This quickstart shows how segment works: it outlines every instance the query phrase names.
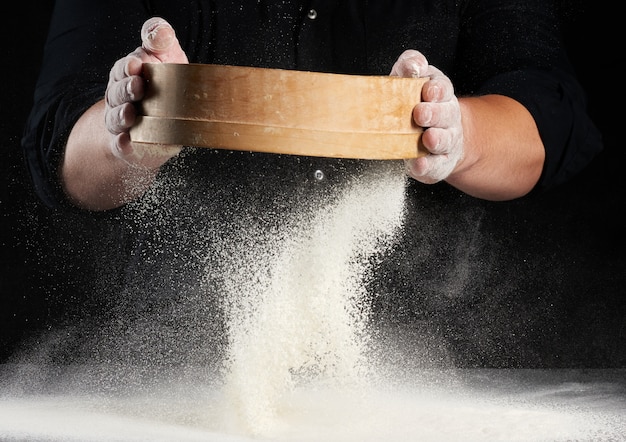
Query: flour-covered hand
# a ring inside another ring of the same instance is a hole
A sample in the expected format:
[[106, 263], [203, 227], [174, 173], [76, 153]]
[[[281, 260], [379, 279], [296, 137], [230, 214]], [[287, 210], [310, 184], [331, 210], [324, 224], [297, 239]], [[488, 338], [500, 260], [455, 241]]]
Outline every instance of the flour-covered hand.
[[405, 160], [408, 175], [423, 183], [430, 184], [445, 180], [453, 171], [464, 155], [464, 146], [463, 131], [460, 106], [450, 79], [437, 68], [430, 65], [424, 55], [414, 50], [407, 50], [398, 58], [391, 71], [390, 75], [406, 77], [426, 77], [430, 79], [423, 86], [422, 91], [421, 102], [416, 105], [413, 111], [413, 118], [416, 124], [425, 129], [422, 135], [422, 143], [428, 154], [419, 158]]
[[138, 148], [132, 144], [129, 132], [131, 127], [135, 124], [137, 115], [135, 104], [144, 97], [144, 80], [142, 76], [142, 64], [148, 62], [167, 62], [188, 63], [187, 57], [182, 49], [170, 24], [162, 18], [154, 17], [144, 23], [141, 32], [142, 45], [126, 56], [118, 60], [111, 69], [105, 97], [105, 124], [108, 131], [111, 135], [110, 151], [118, 158], [130, 164], [155, 169], [180, 152], [182, 146], [160, 146], [148, 149], [147, 147]]

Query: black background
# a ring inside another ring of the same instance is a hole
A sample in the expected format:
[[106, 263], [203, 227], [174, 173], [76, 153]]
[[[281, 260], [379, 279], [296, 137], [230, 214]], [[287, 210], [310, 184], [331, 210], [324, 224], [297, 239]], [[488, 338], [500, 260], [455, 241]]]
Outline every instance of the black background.
[[[624, 123], [624, 55], [619, 38], [616, 6], [583, 0], [563, 2], [563, 18], [569, 52], [589, 96], [589, 109], [605, 140], [605, 150], [579, 177], [551, 193], [534, 199], [504, 203], [464, 202], [464, 215], [472, 215], [467, 205], [475, 204], [483, 210], [482, 235], [493, 240], [499, 252], [496, 257], [473, 256], [478, 261], [484, 259], [497, 260], [497, 275], [466, 281], [466, 288], [477, 295], [429, 308], [416, 304], [434, 304], [427, 293], [406, 300], [412, 310], [381, 305], [381, 315], [387, 312], [390, 320], [422, 320], [430, 314], [461, 357], [454, 363], [461, 365], [508, 367], [626, 367], [626, 237], [623, 217], [626, 189], [624, 144], [618, 131]], [[98, 219], [86, 218], [82, 236], [78, 239], [63, 232], [63, 223], [77, 221], [45, 209], [35, 197], [25, 172], [19, 144], [23, 125], [30, 107], [52, 1], [12, 4], [11, 12], [3, 11], [0, 97], [0, 168], [0, 361], [7, 359], [19, 341], [41, 328], [49, 327], [53, 309], [50, 299], [61, 291], [69, 306], [81, 288], [76, 275], [93, 271], [92, 265], [73, 255], [72, 241], [91, 241], [89, 234], [98, 235]], [[454, 210], [454, 204], [441, 204], [442, 195], [420, 201], [423, 206], [437, 211]], [[509, 287], [507, 298], [501, 298], [503, 284]], [[435, 281], [438, 272], [422, 275]], [[453, 191], [447, 196], [451, 201], [458, 197]], [[500, 341], [497, 346], [483, 344], [494, 340]]]

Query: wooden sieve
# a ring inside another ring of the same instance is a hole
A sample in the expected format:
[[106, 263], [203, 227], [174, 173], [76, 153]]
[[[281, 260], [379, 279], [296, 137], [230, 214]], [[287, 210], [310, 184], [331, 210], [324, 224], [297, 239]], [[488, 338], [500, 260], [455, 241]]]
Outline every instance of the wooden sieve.
[[426, 79], [321, 73], [316, 72], [205, 64], [146, 63], [143, 67], [147, 87], [145, 97], [140, 104], [140, 116], [130, 132], [133, 143], [179, 145], [311, 156], [370, 159], [398, 159], [419, 157], [423, 154], [417, 147], [423, 130], [412, 121], [412, 109], [421, 99], [421, 88]]

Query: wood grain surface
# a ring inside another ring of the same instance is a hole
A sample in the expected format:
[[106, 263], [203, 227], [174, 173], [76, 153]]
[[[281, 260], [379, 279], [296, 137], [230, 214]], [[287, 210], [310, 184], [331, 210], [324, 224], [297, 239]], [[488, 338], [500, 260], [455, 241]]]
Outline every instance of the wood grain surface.
[[130, 132], [134, 143], [167, 144], [312, 156], [371, 159], [393, 159], [412, 158], [422, 155], [419, 143], [422, 130], [412, 121], [412, 108], [419, 102], [424, 79], [319, 73], [315, 72], [204, 64], [148, 64], [143, 65], [147, 88], [145, 97], [140, 106], [141, 116]]

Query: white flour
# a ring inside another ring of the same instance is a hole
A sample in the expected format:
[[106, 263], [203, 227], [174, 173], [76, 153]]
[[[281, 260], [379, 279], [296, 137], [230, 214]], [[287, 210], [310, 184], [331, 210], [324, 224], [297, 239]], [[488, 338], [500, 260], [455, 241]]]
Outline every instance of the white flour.
[[462, 440], [470, 442], [535, 441], [622, 441], [626, 430], [623, 371], [601, 374], [585, 382], [561, 382], [562, 374], [538, 370], [532, 374], [530, 384], [518, 384], [512, 371], [486, 370], [479, 373], [480, 384], [488, 380], [493, 384], [488, 391], [473, 391], [460, 385], [425, 388], [408, 383], [397, 388], [369, 387], [363, 396], [349, 395], [331, 386], [315, 384], [295, 387], [274, 402], [273, 427], [264, 427], [264, 435], [250, 435], [247, 428], [233, 426], [232, 415], [224, 410], [224, 404], [231, 400], [219, 388], [203, 383], [156, 388], [149, 393], [128, 392], [118, 397], [62, 395], [18, 397], [0, 397], [0, 438], [3, 442], [20, 441], [133, 442], [137, 441], [166, 442], [202, 441], [207, 442], [316, 442], [320, 441], [345, 442], [403, 441], [412, 442], [449, 442]]
[[367, 358], [369, 305], [364, 288], [364, 280], [372, 269], [371, 261], [392, 242], [402, 223], [404, 212], [405, 177], [402, 170], [395, 169], [391, 173], [369, 176], [350, 185], [341, 196], [327, 206], [316, 207], [310, 217], [300, 219], [279, 235], [259, 240], [263, 235], [253, 236], [257, 242], [253, 244], [242, 242], [241, 249], [225, 258], [230, 284], [226, 298], [230, 338], [226, 383], [227, 400], [235, 419], [253, 434], [264, 434], [280, 421], [281, 407], [298, 384], [314, 380], [347, 394], [361, 392], [371, 373]]
[[[66, 388], [46, 394], [14, 394], [10, 387], [0, 393], [0, 441], [15, 441], [177, 441], [367, 442], [382, 441], [513, 441], [620, 440], [626, 430], [623, 371], [583, 382], [575, 372], [569, 381], [562, 372], [531, 372], [527, 380], [514, 377], [516, 371], [480, 370], [473, 379], [463, 379], [463, 374], [421, 370], [416, 367], [385, 367], [372, 356], [382, 354], [369, 327], [371, 311], [365, 283], [376, 269], [376, 261], [396, 239], [403, 222], [405, 177], [401, 167], [386, 174], [365, 176], [346, 188], [345, 192], [327, 205], [303, 210], [299, 219], [285, 219], [284, 229], [269, 233], [253, 226], [223, 251], [220, 267], [209, 271], [220, 274], [224, 286], [223, 305], [227, 313], [228, 346], [223, 370], [219, 376], [202, 368], [164, 373], [162, 378], [154, 378], [152, 386], [113, 392], [82, 393], [77, 386], [90, 384], [80, 376], [108, 376], [114, 385], [117, 372], [105, 367], [85, 367], [75, 375], [66, 375]], [[21, 383], [28, 382], [29, 367], [15, 368]]]

